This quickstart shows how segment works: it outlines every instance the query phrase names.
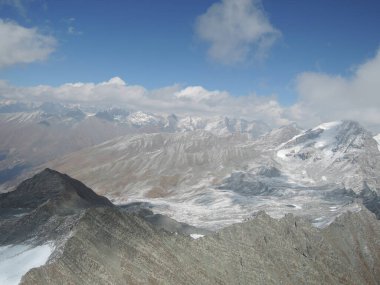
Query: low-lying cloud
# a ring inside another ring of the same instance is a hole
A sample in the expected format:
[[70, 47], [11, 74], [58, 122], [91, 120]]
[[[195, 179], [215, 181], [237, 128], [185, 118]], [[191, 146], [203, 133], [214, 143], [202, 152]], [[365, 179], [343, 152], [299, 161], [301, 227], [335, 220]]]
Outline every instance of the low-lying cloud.
[[200, 86], [191, 86], [183, 87], [176, 85], [166, 87], [154, 90], [148, 90], [142, 86], [138, 85], [130, 85], [126, 83], [119, 77], [114, 77], [108, 81], [97, 83], [69, 83], [56, 87], [46, 85], [42, 85], [31, 87], [16, 87], [11, 85], [4, 81], [0, 82], [0, 93], [3, 98], [9, 99], [33, 101], [57, 101], [65, 103], [105, 106], [122, 106], [130, 109], [169, 114], [174, 113], [179, 115], [224, 116], [240, 117], [250, 119], [259, 119], [274, 125], [280, 125], [290, 122], [284, 118], [283, 109], [277, 101], [275, 97], [265, 97], [254, 94], [238, 97], [232, 96], [228, 92], [216, 90], [210, 91]]

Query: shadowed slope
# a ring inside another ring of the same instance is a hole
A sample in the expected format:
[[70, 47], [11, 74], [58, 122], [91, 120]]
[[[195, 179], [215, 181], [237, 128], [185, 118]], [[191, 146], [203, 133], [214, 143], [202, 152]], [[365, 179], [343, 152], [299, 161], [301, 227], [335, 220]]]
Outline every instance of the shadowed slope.
[[59, 202], [69, 203], [70, 202], [78, 207], [87, 207], [96, 205], [103, 206], [112, 206], [112, 204], [107, 198], [97, 195], [96, 193], [79, 181], [68, 176], [48, 168], [29, 179], [28, 179], [23, 182], [13, 191], [4, 194], [0, 194], [0, 209], [14, 209], [18, 208], [31, 209], [35, 209], [44, 203], [49, 200]]

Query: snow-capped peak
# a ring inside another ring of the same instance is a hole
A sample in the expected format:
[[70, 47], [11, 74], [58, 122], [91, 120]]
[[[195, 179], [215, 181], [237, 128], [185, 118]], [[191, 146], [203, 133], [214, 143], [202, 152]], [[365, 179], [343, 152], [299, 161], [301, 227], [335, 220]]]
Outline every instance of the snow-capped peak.
[[378, 144], [378, 148], [380, 152], [380, 133], [378, 134], [377, 135], [373, 137], [376, 141]]
[[[356, 121], [343, 121], [331, 122], [322, 124], [312, 129], [303, 132], [282, 145], [277, 150], [275, 159], [292, 173], [296, 172], [303, 173], [305, 178], [309, 178], [309, 181], [341, 181], [344, 186], [351, 189], [360, 191], [362, 184], [362, 179], [357, 175], [362, 171], [357, 166], [356, 160], [373, 155], [373, 142], [371, 134], [362, 127]], [[348, 171], [352, 174], [347, 175]]]
[[280, 148], [283, 149], [298, 147], [298, 148], [311, 147], [318, 149], [323, 149], [327, 148], [336, 150], [344, 145], [348, 147], [354, 147], [359, 148], [362, 143], [363, 136], [367, 136], [368, 132], [363, 129], [356, 121], [343, 120], [345, 121], [337, 121], [324, 123], [312, 129], [304, 131], [287, 142], [283, 144]]
[[319, 129], [328, 130], [332, 129], [342, 124], [342, 121], [333, 121], [331, 122], [323, 123], [314, 128], [313, 130]]
[[315, 148], [319, 148], [320, 149], [326, 147], [326, 146], [334, 144], [336, 141], [338, 130], [337, 130], [339, 126], [341, 126], [343, 122], [341, 121], [333, 121], [335, 122], [330, 122], [322, 124], [318, 126], [311, 131], [314, 131], [323, 130], [323, 131], [315, 141]]
[[145, 113], [141, 111], [138, 111], [133, 113], [128, 116], [128, 121], [134, 125], [139, 126], [145, 125], [151, 123], [156, 123], [160, 120], [158, 118], [153, 115], [146, 113]]

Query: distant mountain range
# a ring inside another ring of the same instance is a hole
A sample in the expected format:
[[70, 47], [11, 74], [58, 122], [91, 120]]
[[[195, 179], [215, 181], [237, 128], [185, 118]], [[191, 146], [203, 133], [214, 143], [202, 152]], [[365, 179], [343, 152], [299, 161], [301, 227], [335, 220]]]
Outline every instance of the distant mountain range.
[[207, 229], [216, 229], [248, 218], [259, 210], [265, 210], [274, 217], [282, 217], [286, 212], [304, 216], [315, 225], [323, 226], [331, 222], [335, 217], [348, 210], [355, 211], [359, 208], [356, 199], [364, 199], [368, 208], [379, 213], [380, 165], [378, 139], [354, 121], [342, 121], [326, 123], [309, 130], [303, 130], [294, 124], [271, 130], [265, 123], [224, 117], [203, 118], [199, 117], [181, 117], [174, 115], [160, 115], [116, 108], [95, 111], [74, 106], [66, 106], [56, 103], [31, 104], [16, 102], [3, 102], [0, 108], [0, 132], [3, 139], [0, 143], [0, 181], [3, 191], [8, 190], [32, 173], [47, 166], [69, 174], [91, 186], [96, 192], [105, 195], [115, 203], [143, 202], [150, 203], [156, 213], [168, 215], [180, 221]]
[[38, 104], [9, 101], [0, 102], [0, 153], [0, 188], [6, 189], [15, 185], [11, 181], [20, 176], [26, 178], [28, 171], [34, 167], [63, 155], [124, 135], [129, 135], [138, 133], [175, 132], [184, 132], [196, 130], [206, 130], [216, 134], [225, 135], [236, 133], [243, 133], [250, 137], [258, 137], [271, 129], [266, 124], [258, 121], [248, 121], [241, 119], [232, 119], [225, 117], [202, 118], [198, 117], [179, 117], [175, 115], [160, 115], [114, 108], [97, 111], [93, 108], [82, 108], [78, 106], [67, 106], [57, 103], [47, 102]]
[[20, 123], [35, 122], [46, 126], [50, 126], [50, 121], [55, 120], [61, 120], [66, 122], [66, 124], [75, 123], [94, 117], [108, 122], [112, 122], [125, 127], [127, 126], [136, 131], [140, 129], [145, 131], [180, 132], [199, 130], [204, 130], [223, 135], [235, 133], [246, 133], [249, 137], [254, 138], [259, 136], [267, 132], [271, 129], [268, 125], [260, 121], [249, 121], [242, 119], [231, 118], [220, 116], [216, 117], [178, 116], [174, 114], [166, 115], [161, 115], [140, 111], [135, 111], [118, 108], [110, 108], [94, 112], [95, 108], [90, 108], [90, 111], [86, 111], [89, 107], [82, 110], [80, 106], [66, 106], [59, 103], [47, 102], [37, 104], [5, 101], [0, 103], [0, 114], [3, 114], [1, 119], [9, 122], [11, 121]]

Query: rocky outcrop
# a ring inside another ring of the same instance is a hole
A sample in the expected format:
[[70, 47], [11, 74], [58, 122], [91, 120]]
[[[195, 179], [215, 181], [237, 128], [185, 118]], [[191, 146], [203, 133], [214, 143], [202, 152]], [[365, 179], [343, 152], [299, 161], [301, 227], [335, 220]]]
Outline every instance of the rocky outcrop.
[[116, 208], [93, 208], [87, 210], [77, 224], [60, 257], [41, 267], [30, 270], [23, 278], [21, 284], [184, 284], [378, 284], [380, 277], [380, 225], [373, 215], [364, 209], [357, 213], [346, 213], [324, 230], [320, 230], [299, 218], [289, 215], [280, 220], [273, 219], [262, 212], [251, 220], [225, 228], [214, 234], [195, 240], [184, 236], [156, 230], [138, 215], [125, 213]]
[[93, 191], [82, 183], [66, 175], [50, 169], [46, 169], [31, 178], [24, 181], [14, 191], [3, 194], [0, 194], [0, 236], [0, 245], [17, 244], [33, 239], [34, 243], [38, 244], [48, 240], [53, 240], [60, 239], [67, 234], [79, 218], [84, 209], [95, 207], [113, 207], [113, 204], [106, 198], [98, 195]]
[[0, 209], [4, 210], [9, 209], [16, 209], [33, 210], [40, 206], [49, 200], [58, 203], [65, 203], [67, 207], [70, 206], [73, 208], [84, 208], [97, 205], [100, 206], [112, 206], [112, 204], [107, 198], [97, 195], [96, 193], [79, 181], [51, 169], [47, 168], [45, 170], [28, 179], [23, 182], [13, 191], [6, 193], [0, 195]]

